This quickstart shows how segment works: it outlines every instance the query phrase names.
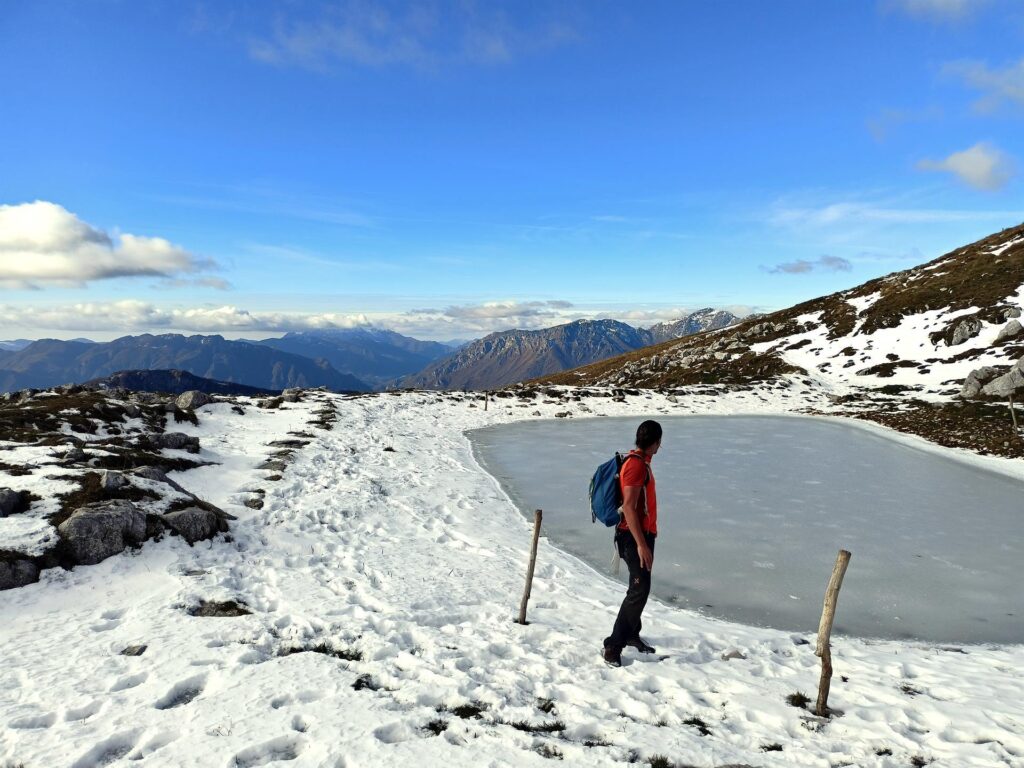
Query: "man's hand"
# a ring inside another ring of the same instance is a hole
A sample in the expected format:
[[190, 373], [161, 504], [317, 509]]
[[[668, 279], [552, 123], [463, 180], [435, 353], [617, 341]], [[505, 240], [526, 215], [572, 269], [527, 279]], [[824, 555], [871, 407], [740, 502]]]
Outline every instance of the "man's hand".
[[652, 570], [654, 557], [652, 551], [645, 541], [644, 543], [638, 544], [638, 551], [641, 567], [647, 570]]

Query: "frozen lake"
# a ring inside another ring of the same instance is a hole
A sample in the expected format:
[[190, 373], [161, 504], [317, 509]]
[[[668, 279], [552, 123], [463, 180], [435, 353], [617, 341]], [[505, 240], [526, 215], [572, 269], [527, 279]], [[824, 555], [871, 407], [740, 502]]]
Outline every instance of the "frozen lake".
[[[766, 416], [660, 416], [665, 433], [662, 448], [652, 464], [658, 483], [659, 534], [655, 551], [654, 594], [664, 601], [743, 623], [807, 632], [817, 630], [825, 588], [839, 548], [849, 549], [853, 555], [839, 598], [835, 632], [848, 635], [923, 640], [945, 643], [1024, 643], [1024, 599], [1019, 568], [1024, 539], [1024, 483], [833, 420]], [[534, 508], [544, 509], [544, 533], [558, 546], [583, 558], [604, 574], [610, 571], [612, 529], [591, 522], [587, 490], [594, 467], [618, 451], [630, 449], [640, 417], [528, 422], [470, 431], [476, 457], [531, 519]]]

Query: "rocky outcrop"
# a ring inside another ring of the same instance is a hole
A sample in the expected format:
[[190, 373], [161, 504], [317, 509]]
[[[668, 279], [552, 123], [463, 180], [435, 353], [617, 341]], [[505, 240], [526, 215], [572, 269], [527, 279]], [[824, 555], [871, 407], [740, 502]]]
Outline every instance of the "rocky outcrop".
[[955, 346], [963, 343], [979, 334], [983, 326], [982, 322], [976, 318], [966, 318], [956, 323], [953, 329], [953, 332], [948, 342], [948, 346]]
[[10, 560], [0, 560], [0, 590], [10, 589], [27, 585], [38, 581], [39, 575], [39, 570], [35, 563], [27, 559], [14, 559]]
[[227, 530], [227, 523], [213, 511], [194, 506], [168, 513], [163, 516], [163, 520], [168, 527], [180, 535], [190, 544], [211, 538], [218, 532]]
[[198, 453], [200, 449], [200, 443], [198, 438], [178, 432], [169, 432], [165, 433], [150, 435], [147, 441], [156, 449], [161, 449], [184, 450], [190, 453]]
[[185, 410], [193, 410], [214, 401], [206, 394], [198, 390], [190, 390], [183, 393], [176, 398], [175, 402], [178, 408]]
[[998, 344], [1008, 341], [1016, 340], [1024, 335], [1024, 327], [1018, 320], [1014, 319], [1009, 322], [1001, 329], [996, 338], [994, 343]]
[[1020, 357], [1008, 372], [1001, 373], [1000, 369], [987, 366], [972, 371], [967, 377], [960, 393], [961, 398], [972, 398], [980, 396], [1006, 397], [1024, 392], [1024, 357]]
[[5, 517], [22, 512], [29, 506], [29, 502], [28, 495], [23, 492], [18, 492], [8, 488], [0, 488], [0, 517]]
[[95, 564], [123, 551], [128, 546], [141, 544], [146, 538], [146, 514], [131, 502], [124, 500], [111, 500], [89, 504], [74, 511], [57, 529], [70, 559], [79, 564]]

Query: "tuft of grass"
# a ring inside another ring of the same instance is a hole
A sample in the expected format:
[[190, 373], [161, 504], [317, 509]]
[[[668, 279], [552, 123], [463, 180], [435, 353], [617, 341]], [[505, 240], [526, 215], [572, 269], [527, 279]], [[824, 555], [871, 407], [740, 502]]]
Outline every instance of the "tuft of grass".
[[761, 751], [766, 752], [779, 752], [783, 751], [782, 745], [778, 743], [773, 743], [771, 744], [764, 744], [760, 746]]
[[599, 738], [587, 739], [582, 742], [583, 746], [590, 748], [597, 747], [608, 747], [613, 745], [609, 742], [603, 739], [598, 737]]
[[358, 691], [362, 690], [379, 691], [382, 686], [374, 680], [372, 676], [368, 674], [363, 674], [358, 677], [352, 686], [354, 690]]
[[649, 760], [649, 764], [650, 768], [674, 768], [674, 763], [665, 756], [661, 755], [654, 755]]
[[535, 750], [542, 756], [546, 758], [562, 760], [564, 756], [562, 752], [555, 745], [543, 744]]
[[893, 754], [891, 748], [881, 748], [875, 750], [876, 756], [890, 756]]
[[701, 736], [708, 736], [712, 734], [712, 731], [705, 721], [698, 717], [692, 717], [683, 721], [683, 724], [692, 726], [698, 729]]
[[932, 761], [918, 755], [916, 755], [911, 758], [911, 765], [915, 768], [923, 768], [928, 765]]
[[430, 721], [425, 725], [423, 726], [423, 730], [437, 736], [447, 730], [448, 726], [448, 721], [440, 718], [437, 718]]
[[249, 615], [252, 613], [245, 604], [234, 600], [227, 601], [201, 601], [197, 604], [188, 608], [187, 612], [190, 616], [197, 617], [235, 617]]
[[555, 709], [555, 704], [553, 700], [541, 697], [537, 699], [537, 708], [545, 714], [552, 714]]
[[806, 709], [808, 704], [810, 703], [810, 698], [801, 692], [798, 691], [791, 694], [786, 697], [786, 702], [791, 706], [798, 708]]
[[295, 646], [282, 649], [279, 654], [281, 657], [307, 652], [320, 654], [347, 661], [361, 661], [363, 658], [362, 652], [357, 649], [345, 647], [346, 648], [336, 648], [329, 645], [324, 641], [314, 646]]
[[564, 731], [566, 727], [563, 721], [557, 720], [551, 721], [544, 723], [530, 723], [529, 721], [520, 720], [506, 723], [514, 729], [530, 733], [556, 733]]
[[488, 709], [488, 705], [478, 701], [452, 707], [439, 706], [436, 711], [441, 712], [447, 712], [456, 716], [462, 719], [479, 719], [482, 713]]

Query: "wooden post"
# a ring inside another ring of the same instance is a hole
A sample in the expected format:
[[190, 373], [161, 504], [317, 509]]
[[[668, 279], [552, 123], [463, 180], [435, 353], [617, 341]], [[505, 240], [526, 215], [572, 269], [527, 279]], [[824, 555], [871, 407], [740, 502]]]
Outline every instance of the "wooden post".
[[815, 654], [822, 658], [822, 667], [815, 713], [822, 718], [828, 715], [827, 702], [833, 670], [831, 660], [830, 639], [839, 591], [851, 556], [850, 551], [840, 550], [825, 594], [822, 616], [819, 625], [817, 642]]
[[534, 528], [532, 542], [531, 553], [524, 592], [521, 603], [517, 623], [523, 625], [527, 624], [526, 618], [527, 604], [531, 594], [531, 590], [536, 561], [538, 544], [542, 519], [542, 510], [538, 509], [535, 512]]
[[1019, 438], [1020, 434], [1020, 430], [1014, 406], [1014, 402], [1012, 392], [1009, 395], [1009, 407], [1014, 428], [1015, 433]]
[[484, 410], [486, 411], [488, 410], [489, 394], [489, 393], [485, 391], [484, 396], [485, 403], [485, 407]]

